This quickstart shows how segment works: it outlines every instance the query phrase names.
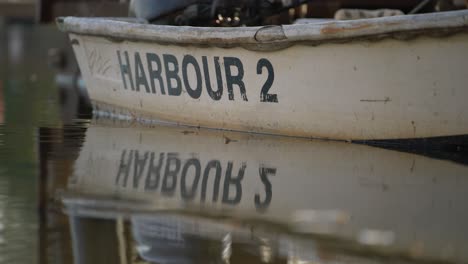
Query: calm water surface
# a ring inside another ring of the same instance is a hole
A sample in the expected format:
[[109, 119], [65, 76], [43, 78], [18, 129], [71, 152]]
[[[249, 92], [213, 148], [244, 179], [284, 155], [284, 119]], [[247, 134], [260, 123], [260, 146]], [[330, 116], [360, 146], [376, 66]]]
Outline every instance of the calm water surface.
[[45, 43], [38, 42], [41, 30], [32, 31], [30, 26], [12, 26], [0, 25], [0, 149], [0, 263], [34, 263], [38, 255], [38, 198], [37, 187], [39, 171], [38, 134], [38, 126], [59, 126], [58, 120], [55, 89], [52, 84], [52, 74], [48, 72], [45, 64], [46, 52]]
[[167, 126], [112, 120], [97, 115], [90, 119], [78, 118], [70, 119], [70, 105], [61, 103], [67, 99], [67, 94], [60, 97], [53, 72], [46, 65], [48, 48], [65, 46], [66, 39], [51, 27], [13, 26], [2, 25], [0, 29], [0, 214], [0, 263], [354, 263], [459, 263], [468, 261], [468, 166], [448, 160], [430, 158], [425, 156], [348, 143], [317, 141]]

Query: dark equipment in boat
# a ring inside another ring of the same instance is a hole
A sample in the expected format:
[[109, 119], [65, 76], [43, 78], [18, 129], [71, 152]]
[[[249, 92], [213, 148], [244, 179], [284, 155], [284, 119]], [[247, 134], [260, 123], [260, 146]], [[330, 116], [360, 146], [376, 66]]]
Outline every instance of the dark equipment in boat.
[[225, 27], [240, 26], [251, 26], [264, 24], [264, 19], [268, 17], [285, 11], [310, 1], [311, 0], [201, 0], [203, 1], [187, 0], [166, 1], [162, 0], [133, 0], [130, 5], [130, 15], [147, 20], [152, 23], [156, 24], [160, 24], [200, 26], [221, 26]]
[[95, 0], [77, 1], [73, 0], [36, 0], [28, 4], [9, 1], [0, 4], [0, 16], [8, 16], [19, 12], [30, 19], [43, 23], [49, 23], [54, 21], [56, 17], [63, 16], [88, 17], [124, 17], [130, 15], [134, 17], [144, 18], [152, 23], [177, 25], [174, 17], [182, 15], [176, 22], [181, 23], [188, 23], [188, 25], [215, 26], [218, 14], [210, 15], [213, 5], [221, 16], [225, 12], [233, 14], [241, 7], [243, 18], [240, 17], [240, 23], [231, 16], [227, 15], [222, 16], [231, 17], [231, 23], [225, 23], [229, 20], [224, 18], [218, 26], [250, 25], [267, 24], [289, 24], [300, 18], [333, 18], [336, 11], [340, 9], [365, 9], [369, 10], [384, 9], [397, 9], [406, 14], [453, 10], [467, 7], [468, 3], [463, 0], [395, 0], [391, 1], [383, 0], [244, 0], [230, 1], [224, 0], [218, 1], [208, 0]]
[[[400, 10], [404, 13], [413, 13], [454, 10], [461, 7], [454, 4], [463, 0], [437, 0], [407, 1], [406, 6], [399, 5], [395, 2], [391, 4], [387, 2], [377, 1], [370, 5], [364, 1], [343, 0], [339, 1], [309, 0], [173, 0], [169, 1], [161, 0], [132, 0], [130, 4], [130, 16], [144, 19], [153, 24], [159, 24], [183, 26], [206, 26], [210, 27], [219, 26], [223, 27], [252, 26], [275, 24], [288, 24], [293, 22], [298, 18], [312, 17], [317, 18], [332, 18], [336, 10], [344, 8], [374, 10], [382, 8]], [[331, 14], [326, 14], [325, 9]]]

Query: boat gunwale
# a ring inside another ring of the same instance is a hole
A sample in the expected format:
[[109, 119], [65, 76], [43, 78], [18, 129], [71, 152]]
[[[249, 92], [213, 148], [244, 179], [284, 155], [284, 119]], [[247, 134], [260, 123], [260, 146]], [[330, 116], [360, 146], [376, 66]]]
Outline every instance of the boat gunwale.
[[213, 27], [199, 27], [159, 25], [136, 23], [108, 18], [96, 18], [62, 17], [57, 18], [57, 24], [60, 30], [69, 33], [102, 37], [118, 42], [126, 40], [148, 42], [155, 42], [164, 44], [233, 47], [241, 46], [248, 49], [263, 50], [276, 50], [298, 44], [320, 45], [326, 43], [347, 42], [359, 39], [372, 40], [378, 40], [387, 38], [406, 39], [413, 38], [421, 35], [436, 36], [445, 36], [461, 32], [468, 32], [468, 10], [456, 11], [366, 19], [324, 22], [320, 23], [284, 25], [274, 25], [255, 27], [237, 27], [233, 28]]

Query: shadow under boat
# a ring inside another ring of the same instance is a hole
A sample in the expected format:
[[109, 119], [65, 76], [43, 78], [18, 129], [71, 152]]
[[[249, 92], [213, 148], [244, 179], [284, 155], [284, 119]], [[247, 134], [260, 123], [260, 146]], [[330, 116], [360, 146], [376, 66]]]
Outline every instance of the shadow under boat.
[[86, 140], [80, 151], [66, 189], [60, 196], [70, 217], [89, 217], [99, 219], [124, 219], [133, 221], [142, 215], [150, 215], [150, 219], [170, 214], [182, 214], [186, 217], [201, 217], [218, 224], [233, 223], [237, 226], [263, 227], [272, 225], [278, 228], [276, 233], [297, 236], [317, 236], [348, 241], [343, 247], [358, 255], [362, 246], [371, 255], [400, 258], [404, 260], [439, 261], [468, 261], [468, 241], [464, 235], [468, 218], [466, 207], [468, 179], [468, 166], [450, 161], [434, 159], [425, 156], [342, 142], [312, 140], [180, 127], [160, 126], [142, 127], [132, 123], [101, 120], [90, 125], [86, 131]]
[[438, 159], [453, 160], [451, 161], [468, 165], [468, 135], [460, 135], [456, 136], [448, 136], [427, 138], [407, 139], [379, 140], [361, 140], [353, 141], [353, 143], [360, 144], [394, 150], [418, 154]]

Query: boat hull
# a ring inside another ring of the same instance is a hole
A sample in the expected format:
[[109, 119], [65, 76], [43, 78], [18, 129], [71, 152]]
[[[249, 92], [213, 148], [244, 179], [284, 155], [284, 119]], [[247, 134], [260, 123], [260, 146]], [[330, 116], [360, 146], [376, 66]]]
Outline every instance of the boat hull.
[[355, 40], [347, 38], [345, 42], [296, 42], [259, 49], [254, 49], [238, 45], [227, 48], [213, 45], [152, 42], [147, 39], [123, 38], [114, 39], [110, 37], [69, 33], [91, 99], [96, 102], [129, 109], [134, 116], [149, 115], [158, 119], [182, 124], [215, 128], [297, 136], [352, 140], [419, 138], [468, 134], [468, 86], [467, 64], [468, 60], [468, 33], [463, 30], [442, 37], [422, 34], [408, 39], [399, 39], [388, 37], [377, 39], [359, 38]]

